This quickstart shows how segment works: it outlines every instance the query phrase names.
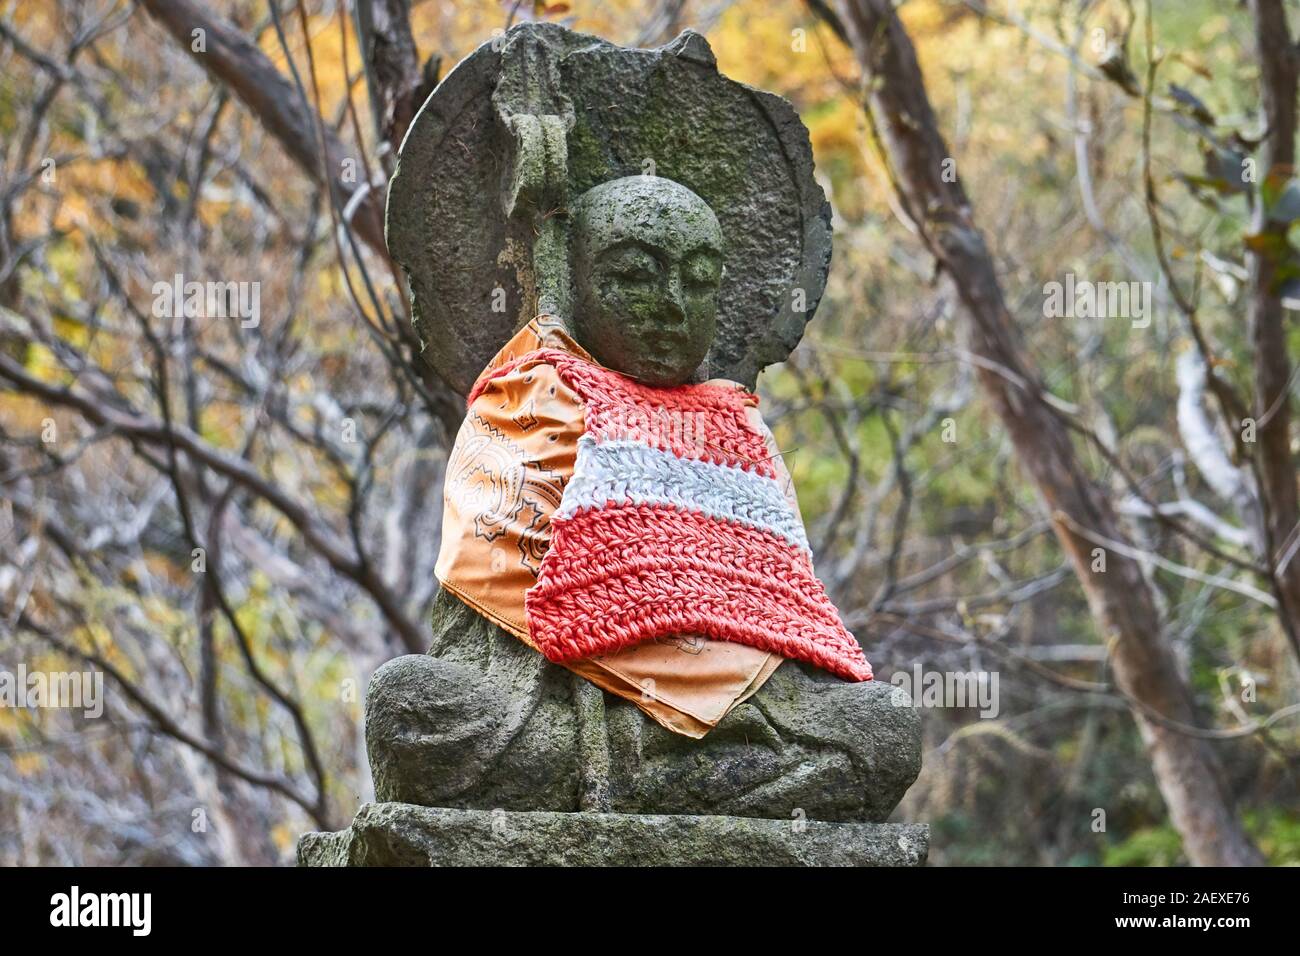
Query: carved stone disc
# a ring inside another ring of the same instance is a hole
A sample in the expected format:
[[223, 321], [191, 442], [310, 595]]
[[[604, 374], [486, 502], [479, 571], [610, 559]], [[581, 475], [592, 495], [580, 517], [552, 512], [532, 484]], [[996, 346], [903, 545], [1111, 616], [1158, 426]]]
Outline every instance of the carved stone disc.
[[504, 195], [513, 187], [515, 139], [502, 122], [492, 97], [514, 44], [528, 44], [530, 70], [539, 50], [573, 109], [572, 127], [567, 133], [568, 200], [597, 184], [622, 176], [651, 173], [682, 183], [706, 200], [719, 218], [727, 245], [715, 343], [706, 361], [706, 375], [732, 378], [752, 388], [759, 370], [789, 357], [824, 291], [831, 253], [830, 207], [815, 179], [807, 130], [788, 101], [723, 77], [704, 38], [689, 30], [665, 47], [649, 50], [627, 49], [550, 24], [527, 23], [476, 50], [447, 75], [425, 103], [406, 136], [387, 200], [387, 238], [390, 251], [409, 278], [415, 324], [425, 346], [425, 358], [462, 394], [502, 344], [537, 311], [532, 253], [539, 215], [563, 215], [563, 209], [507, 217]]

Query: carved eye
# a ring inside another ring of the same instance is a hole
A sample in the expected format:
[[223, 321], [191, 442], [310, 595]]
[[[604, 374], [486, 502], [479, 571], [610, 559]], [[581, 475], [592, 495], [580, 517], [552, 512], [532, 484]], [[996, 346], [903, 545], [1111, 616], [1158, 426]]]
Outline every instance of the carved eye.
[[717, 260], [707, 255], [697, 255], [689, 258], [683, 265], [683, 278], [686, 283], [694, 287], [710, 288], [716, 285], [720, 278], [721, 267]]
[[654, 257], [644, 250], [633, 248], [620, 250], [606, 260], [605, 266], [613, 276], [628, 281], [651, 281], [658, 278], [661, 271], [659, 263]]

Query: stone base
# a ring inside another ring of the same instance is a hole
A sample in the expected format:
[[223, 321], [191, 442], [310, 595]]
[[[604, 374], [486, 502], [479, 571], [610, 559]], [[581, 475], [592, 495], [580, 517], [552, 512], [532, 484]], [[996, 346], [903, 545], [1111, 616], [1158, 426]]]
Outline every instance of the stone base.
[[298, 863], [303, 866], [804, 866], [921, 866], [928, 853], [929, 827], [922, 824], [839, 823], [722, 816], [660, 815], [601, 813], [521, 812], [435, 808], [399, 803], [364, 804], [347, 831], [306, 833], [297, 844]]

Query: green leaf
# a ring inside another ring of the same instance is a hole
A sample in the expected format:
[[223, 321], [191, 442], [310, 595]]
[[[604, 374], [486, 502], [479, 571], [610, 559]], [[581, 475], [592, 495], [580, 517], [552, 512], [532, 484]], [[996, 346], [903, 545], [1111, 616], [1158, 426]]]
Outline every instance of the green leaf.
[[1246, 155], [1231, 149], [1213, 143], [1205, 147], [1203, 154], [1207, 176], [1213, 181], [1220, 192], [1229, 193], [1245, 193], [1249, 191], [1249, 184], [1245, 178], [1246, 164]]
[[1300, 218], [1300, 180], [1289, 178], [1270, 200], [1268, 193], [1274, 190], [1265, 191], [1265, 211], [1270, 222], [1281, 224], [1289, 224]]
[[1098, 64], [1098, 68], [1105, 76], [1131, 96], [1138, 97], [1142, 92], [1139, 81], [1129, 65], [1126, 54], [1123, 48], [1117, 44], [1113, 43], [1107, 49], [1105, 54]]
[[1197, 120], [1207, 125], [1213, 126], [1216, 122], [1214, 115], [1203, 102], [1188, 90], [1176, 84], [1170, 83], [1170, 93], [1176, 104], [1185, 109]]
[[1290, 248], [1284, 236], [1274, 232], [1251, 233], [1244, 236], [1244, 243], [1248, 249], [1269, 259], [1275, 263], [1280, 263], [1286, 259]]

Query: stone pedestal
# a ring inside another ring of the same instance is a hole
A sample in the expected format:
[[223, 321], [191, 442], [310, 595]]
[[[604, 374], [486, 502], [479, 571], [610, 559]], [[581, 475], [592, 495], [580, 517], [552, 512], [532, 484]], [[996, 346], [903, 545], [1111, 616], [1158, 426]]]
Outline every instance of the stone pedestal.
[[783, 664], [756, 695], [740, 705], [701, 741], [672, 734], [644, 716], [632, 703], [610, 696], [544, 658], [445, 593], [434, 602], [432, 654], [397, 657], [376, 670], [367, 690], [366, 737], [378, 802], [363, 806], [348, 830], [305, 834], [299, 842], [298, 861], [305, 866], [429, 865], [783, 865], [918, 866], [927, 858], [929, 831], [925, 825], [884, 823], [921, 769], [920, 717], [903, 691], [880, 682], [846, 683], [796, 661]]
[[917, 866], [924, 864], [928, 850], [929, 827], [917, 824], [837, 823], [724, 816], [492, 811], [437, 808], [397, 803], [364, 804], [347, 831], [305, 834], [298, 844], [298, 861], [303, 866]]

